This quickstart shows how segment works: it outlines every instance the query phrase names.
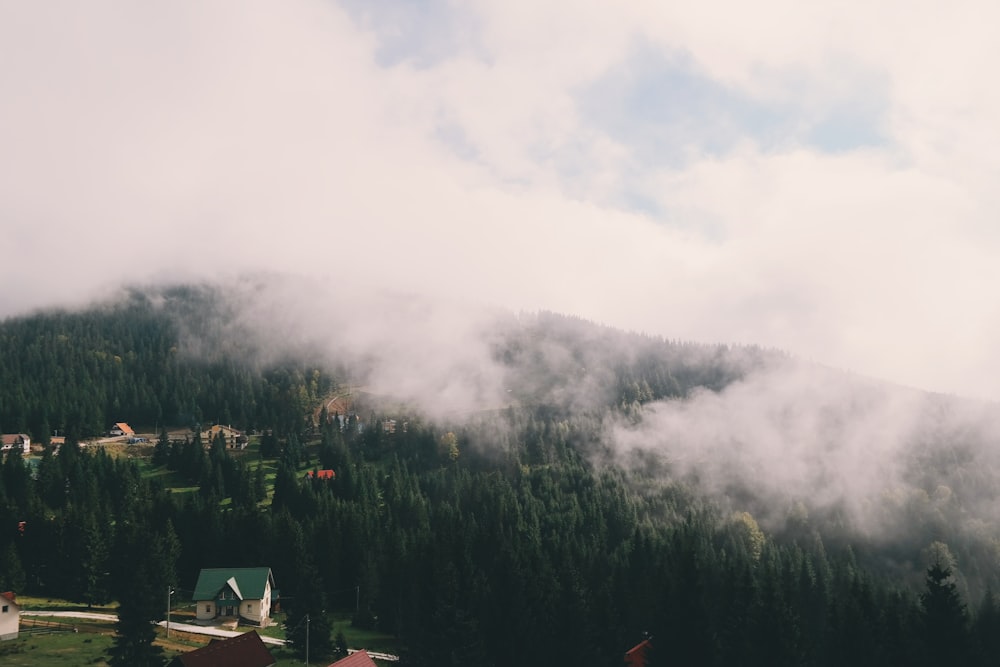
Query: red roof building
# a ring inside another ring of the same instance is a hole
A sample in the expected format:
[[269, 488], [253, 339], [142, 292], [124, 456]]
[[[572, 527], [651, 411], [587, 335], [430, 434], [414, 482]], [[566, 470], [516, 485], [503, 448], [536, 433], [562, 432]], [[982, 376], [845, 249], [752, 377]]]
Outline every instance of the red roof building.
[[326, 479], [328, 480], [337, 478], [333, 469], [325, 469], [323, 470], [313, 471], [311, 470], [307, 472], [307, 478], [311, 479], [315, 478], [320, 479]]
[[327, 667], [377, 667], [374, 662], [365, 650], [358, 650], [347, 657], [337, 661]]
[[234, 637], [213, 641], [204, 647], [178, 656], [170, 663], [170, 667], [271, 667], [277, 663], [255, 630]]
[[648, 663], [648, 652], [652, 645], [650, 639], [646, 639], [625, 653], [624, 660], [624, 664], [628, 667], [646, 667]]
[[109, 432], [113, 436], [134, 436], [135, 434], [134, 430], [127, 423], [119, 422], [113, 425]]

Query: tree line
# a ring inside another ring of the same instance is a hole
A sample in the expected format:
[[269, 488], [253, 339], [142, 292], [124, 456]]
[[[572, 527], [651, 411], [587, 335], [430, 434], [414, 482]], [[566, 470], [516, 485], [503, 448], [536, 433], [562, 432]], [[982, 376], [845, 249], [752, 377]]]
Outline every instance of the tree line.
[[219, 423], [238, 424], [245, 429], [277, 428], [287, 432], [301, 429], [303, 416], [333, 385], [332, 375], [312, 366], [290, 360], [264, 366], [255, 361], [258, 351], [250, 334], [227, 330], [229, 319], [236, 319], [217, 289], [174, 286], [152, 295], [136, 290], [126, 298], [86, 310], [41, 312], [0, 322], [0, 429], [7, 433], [26, 432], [37, 442], [47, 443], [54, 432], [79, 438], [101, 435], [117, 420], [143, 425]]
[[[15, 452], [0, 467], [0, 587], [94, 604], [116, 599], [122, 603], [115, 664], [156, 664], [150, 620], [163, 618], [163, 595], [168, 585], [191, 590], [200, 567], [271, 566], [293, 628], [304, 614], [311, 614], [313, 656], [334, 649], [327, 616], [332, 609], [354, 609], [354, 623], [399, 635], [405, 648], [404, 664], [619, 664], [623, 651], [651, 633], [654, 664], [726, 665], [991, 664], [1000, 622], [996, 598], [989, 593], [971, 614], [953, 581], [953, 564], [943, 557], [929, 567], [922, 591], [878, 577], [859, 564], [850, 548], [830, 553], [818, 532], [801, 541], [783, 542], [765, 534], [748, 513], [725, 514], [676, 483], [638, 492], [622, 470], [597, 470], [570, 452], [561, 463], [528, 464], [514, 451], [505, 462], [477, 450], [471, 432], [442, 432], [428, 424], [411, 424], [406, 433], [382, 434], [384, 453], [378, 461], [367, 458], [365, 435], [378, 429], [344, 430], [331, 419], [318, 440], [293, 459], [295, 443], [281, 437], [278, 458], [255, 462], [277, 471], [269, 504], [210, 493], [172, 494], [133, 461], [65, 445], [57, 457], [46, 453], [34, 475]], [[221, 447], [202, 450], [211, 470], [250, 464]], [[306, 479], [301, 470], [330, 464], [338, 470], [335, 480]]]

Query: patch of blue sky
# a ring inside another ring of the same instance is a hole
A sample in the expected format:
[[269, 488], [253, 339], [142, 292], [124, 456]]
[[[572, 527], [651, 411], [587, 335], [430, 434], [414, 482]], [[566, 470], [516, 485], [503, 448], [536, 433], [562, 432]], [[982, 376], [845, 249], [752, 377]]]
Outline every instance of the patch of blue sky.
[[678, 168], [699, 157], [724, 155], [742, 142], [750, 140], [766, 151], [806, 145], [822, 152], [840, 152], [884, 144], [886, 140], [880, 128], [886, 106], [884, 96], [872, 95], [870, 86], [848, 99], [840, 100], [819, 112], [789, 99], [776, 102], [758, 99], [706, 76], [684, 55], [662, 53], [649, 47], [636, 49], [632, 57], [577, 93], [577, 101], [582, 118], [599, 131], [629, 148], [635, 161], [643, 167]]
[[472, 143], [464, 129], [458, 122], [448, 119], [441, 119], [434, 128], [434, 138], [442, 144], [455, 155], [461, 159], [472, 162], [478, 160], [480, 153], [476, 146]]
[[415, 0], [404, 2], [385, 0], [338, 0], [340, 4], [358, 25], [373, 32], [378, 40], [376, 62], [383, 67], [392, 67], [405, 62], [417, 68], [427, 68], [474, 47], [476, 31], [476, 18], [451, 0]]
[[834, 153], [861, 148], [883, 146], [887, 144], [887, 138], [884, 132], [884, 128], [876, 119], [884, 113], [884, 105], [877, 109], [873, 107], [865, 108], [863, 104], [855, 107], [843, 107], [828, 114], [821, 120], [810, 127], [806, 134], [805, 143], [827, 153]]
[[656, 219], [660, 219], [664, 217], [667, 212], [661, 203], [647, 193], [635, 188], [627, 187], [618, 193], [612, 203], [621, 209]]

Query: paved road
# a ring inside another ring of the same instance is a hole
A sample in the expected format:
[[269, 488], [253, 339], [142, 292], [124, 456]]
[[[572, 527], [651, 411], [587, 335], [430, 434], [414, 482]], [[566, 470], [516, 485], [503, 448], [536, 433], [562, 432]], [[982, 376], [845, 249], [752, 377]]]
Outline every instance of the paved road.
[[[109, 622], [116, 623], [118, 619], [116, 614], [91, 612], [55, 611], [21, 611], [22, 616], [37, 616], [74, 618]], [[227, 638], [242, 634], [242, 632], [229, 630], [213, 627], [174, 622], [170, 622], [170, 629], [175, 631]], [[391, 654], [369, 651], [371, 658], [393, 662], [399, 660], [398, 656]], [[261, 635], [262, 641], [266, 644], [277, 645], [281, 646], [285, 644], [285, 640]], [[166, 626], [166, 621], [161, 621], [157, 624], [162, 627]], [[350, 654], [358, 649], [349, 649]]]
[[76, 618], [112, 622], [117, 622], [118, 619], [116, 614], [89, 612], [48, 611], [25, 611], [21, 610], [21, 616], [28, 616], [63, 617], [70, 618]]

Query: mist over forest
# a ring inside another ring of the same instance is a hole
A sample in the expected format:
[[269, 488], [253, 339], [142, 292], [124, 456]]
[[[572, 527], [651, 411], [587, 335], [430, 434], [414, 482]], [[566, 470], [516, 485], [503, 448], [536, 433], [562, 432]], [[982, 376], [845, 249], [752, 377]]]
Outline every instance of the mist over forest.
[[[614, 601], [615, 621], [580, 665], [627, 648], [646, 623], [668, 623], [680, 609], [636, 602], [632, 568], [661, 573], [676, 598], [677, 567], [704, 547], [699, 572], [713, 572], [714, 561], [763, 578], [769, 557], [780, 574], [788, 552], [830, 596], [843, 577], [863, 576], [868, 591], [893, 590], [900, 619], [916, 613], [927, 567], [944, 563], [957, 594], [971, 610], [990, 606], [1000, 585], [1000, 422], [994, 404], [908, 388], [803, 361], [777, 349], [672, 340], [617, 329], [564, 314], [492, 310], [400, 294], [346, 294], [273, 276], [243, 283], [133, 286], [86, 308], [39, 311], [0, 322], [0, 429], [30, 434], [33, 442], [48, 445], [55, 433], [83, 443], [123, 419], [155, 432], [218, 423], [269, 436], [279, 465], [274, 491], [236, 491], [251, 472], [216, 452], [210, 464], [179, 444], [154, 454], [153, 465], [165, 465], [200, 486], [197, 504], [162, 512], [212, 512], [215, 503], [231, 496], [233, 504], [219, 521], [262, 521], [279, 509], [305, 521], [326, 502], [319, 490], [301, 487], [293, 471], [306, 465], [335, 467], [341, 476], [333, 497], [365, 507], [360, 487], [347, 491], [351, 478], [380, 469], [421, 489], [418, 504], [375, 531], [386, 544], [426, 524], [438, 537], [471, 521], [507, 550], [515, 561], [474, 560], [449, 585], [486, 605], [494, 598], [486, 582], [526, 556], [518, 553], [519, 530], [534, 536], [541, 561], [576, 563], [578, 579], [554, 584], [551, 614], [566, 613], [556, 598], [578, 588], [587, 609]], [[419, 635], [440, 637], [455, 622], [477, 637], [469, 654], [499, 664], [513, 658], [494, 635], [506, 621], [450, 600], [437, 617], [417, 621], [406, 605], [420, 603], [397, 588], [407, 557], [387, 546], [386, 559], [367, 564], [349, 545], [319, 547], [306, 541], [293, 561], [269, 552], [277, 574], [302, 585], [299, 570], [320, 571], [331, 595], [353, 579], [379, 580], [368, 589], [369, 622], [405, 638], [415, 665], [436, 654]], [[456, 484], [502, 478], [540, 493], [551, 483], [562, 489], [545, 520], [522, 506], [533, 518], [489, 518], [493, 500], [468, 498], [447, 521], [432, 509], [444, 477], [461, 473]], [[9, 571], [22, 574], [4, 582], [51, 593], [73, 582], [40, 579], [26, 557], [43, 549], [9, 541], [0, 542]], [[211, 550], [178, 525], [177, 577], [185, 584]], [[788, 650], [824, 665], [811, 632], [836, 645], [825, 622], [806, 623], [809, 608], [798, 609], [802, 644]], [[677, 536], [675, 565], [637, 566], [643, 548], [658, 563], [645, 532]], [[716, 623], [714, 599], [691, 646], [724, 664], [733, 646], [698, 647], [696, 639]], [[28, 510], [19, 504], [15, 472], [5, 471], [6, 522]], [[330, 398], [348, 392], [359, 400], [357, 415], [330, 415]], [[534, 641], [543, 641], [563, 626], [550, 618], [535, 629]], [[599, 498], [589, 519], [575, 516], [592, 492]], [[72, 504], [51, 499], [48, 512], [68, 511]], [[582, 548], [565, 530], [576, 531], [593, 547]], [[624, 609], [632, 603], [645, 610], [638, 619]], [[608, 620], [578, 619], [583, 630]], [[389, 419], [407, 432], [387, 435]], [[61, 466], [48, 448], [44, 465]]]

